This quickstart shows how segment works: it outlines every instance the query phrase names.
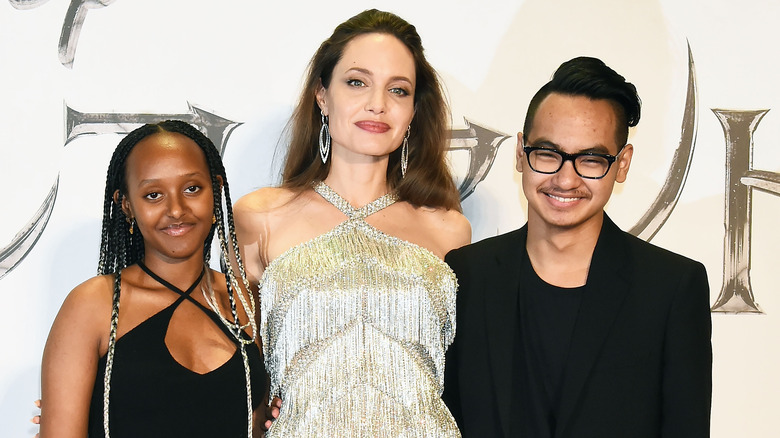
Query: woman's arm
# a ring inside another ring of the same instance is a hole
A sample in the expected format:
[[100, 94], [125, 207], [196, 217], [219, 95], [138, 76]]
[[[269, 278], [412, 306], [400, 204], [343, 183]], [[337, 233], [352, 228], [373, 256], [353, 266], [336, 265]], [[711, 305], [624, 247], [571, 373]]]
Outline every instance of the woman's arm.
[[111, 315], [111, 302], [113, 278], [109, 276], [102, 276], [91, 279], [74, 289], [65, 300], [53, 324], [43, 352], [41, 384], [43, 403], [41, 407], [40, 437], [76, 437], [83, 438], [87, 436], [89, 412], [92, 392], [96, 376], [97, 365], [102, 351], [106, 349]]

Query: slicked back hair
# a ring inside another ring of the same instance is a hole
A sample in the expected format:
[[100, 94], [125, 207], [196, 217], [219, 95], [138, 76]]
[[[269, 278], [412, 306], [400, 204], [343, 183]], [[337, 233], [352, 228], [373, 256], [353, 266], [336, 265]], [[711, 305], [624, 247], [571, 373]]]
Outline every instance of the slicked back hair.
[[533, 122], [537, 111], [542, 101], [552, 93], [556, 93], [569, 96], [583, 96], [593, 100], [607, 100], [614, 109], [617, 121], [616, 132], [616, 142], [620, 150], [627, 142], [629, 127], [636, 126], [639, 122], [641, 110], [641, 102], [635, 86], [599, 59], [591, 57], [578, 57], [562, 63], [554, 73], [551, 80], [538, 90], [530, 102], [523, 127], [524, 141], [528, 141], [528, 135], [533, 127]]

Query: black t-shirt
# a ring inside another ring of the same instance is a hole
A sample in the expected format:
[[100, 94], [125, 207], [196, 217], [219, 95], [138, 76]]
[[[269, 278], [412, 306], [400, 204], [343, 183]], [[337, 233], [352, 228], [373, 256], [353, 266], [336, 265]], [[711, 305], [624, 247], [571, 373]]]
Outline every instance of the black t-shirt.
[[561, 288], [546, 283], [537, 275], [526, 254], [521, 270], [521, 283], [518, 293], [518, 323], [514, 346], [514, 367], [512, 407], [513, 415], [511, 426], [512, 436], [554, 437], [561, 394], [561, 389], [572, 336], [585, 286], [574, 288]]

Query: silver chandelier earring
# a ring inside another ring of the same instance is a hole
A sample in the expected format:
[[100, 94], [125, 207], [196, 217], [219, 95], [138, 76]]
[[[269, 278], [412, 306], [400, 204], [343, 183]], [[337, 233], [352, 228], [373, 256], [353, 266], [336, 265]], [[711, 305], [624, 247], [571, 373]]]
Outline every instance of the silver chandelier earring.
[[402, 178], [404, 178], [408, 167], [408, 159], [409, 155], [408, 146], [408, 141], [410, 133], [410, 124], [407, 128], [407, 132], [403, 140], [401, 154], [401, 166]]
[[322, 124], [319, 135], [319, 151], [322, 162], [324, 165], [327, 161], [328, 156], [330, 149], [331, 141], [331, 137], [329, 131], [328, 121], [328, 117], [321, 111], [321, 120]]

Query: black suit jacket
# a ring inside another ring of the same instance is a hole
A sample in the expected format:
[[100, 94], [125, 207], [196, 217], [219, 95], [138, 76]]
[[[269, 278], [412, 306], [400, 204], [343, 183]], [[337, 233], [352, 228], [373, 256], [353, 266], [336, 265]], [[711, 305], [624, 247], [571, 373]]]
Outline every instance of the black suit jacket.
[[[588, 277], [588, 293], [583, 295], [563, 379], [563, 389], [555, 437], [639, 438], [644, 437], [709, 437], [712, 353], [708, 282], [704, 266], [700, 263], [654, 246], [622, 231], [606, 216], [593, 256]], [[520, 266], [525, 254], [527, 225], [520, 229], [452, 251], [445, 258], [458, 277], [456, 338], [447, 353], [444, 398], [465, 437], [507, 437], [510, 417], [518, 413], [511, 412], [512, 353], [516, 334]]]

